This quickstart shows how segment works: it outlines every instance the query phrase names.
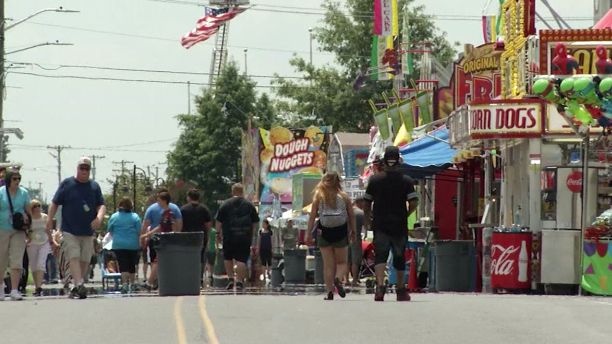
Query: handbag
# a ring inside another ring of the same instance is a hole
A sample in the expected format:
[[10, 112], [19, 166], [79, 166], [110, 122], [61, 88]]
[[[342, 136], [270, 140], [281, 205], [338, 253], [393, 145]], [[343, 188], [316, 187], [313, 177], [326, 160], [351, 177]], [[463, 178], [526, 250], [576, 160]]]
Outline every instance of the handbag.
[[25, 222], [24, 216], [22, 213], [18, 212], [14, 212], [14, 210], [12, 202], [8, 188], [6, 188], [6, 191], [9, 203], [11, 216], [12, 216], [12, 223], [13, 229], [21, 231], [26, 231], [29, 229], [31, 221], [28, 223]]

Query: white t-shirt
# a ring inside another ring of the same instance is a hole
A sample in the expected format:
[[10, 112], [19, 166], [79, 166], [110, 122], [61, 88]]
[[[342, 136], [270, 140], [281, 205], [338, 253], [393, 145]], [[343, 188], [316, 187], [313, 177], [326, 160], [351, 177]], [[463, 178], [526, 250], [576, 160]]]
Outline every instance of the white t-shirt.
[[32, 223], [31, 228], [32, 232], [30, 235], [31, 240], [30, 243], [36, 245], [42, 245], [48, 242], [48, 236], [46, 230], [47, 214], [42, 213], [40, 219], [32, 219]]

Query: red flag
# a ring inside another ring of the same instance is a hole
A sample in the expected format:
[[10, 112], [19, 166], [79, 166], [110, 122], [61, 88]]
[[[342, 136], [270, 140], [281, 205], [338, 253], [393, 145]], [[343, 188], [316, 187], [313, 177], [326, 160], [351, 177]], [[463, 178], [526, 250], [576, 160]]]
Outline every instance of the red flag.
[[196, 26], [192, 31], [184, 35], [181, 39], [182, 46], [187, 49], [198, 43], [206, 40], [216, 33], [221, 25], [230, 20], [245, 10], [245, 8], [234, 7], [230, 8], [223, 8], [219, 9], [207, 7], [205, 9], [205, 15], [197, 21]]

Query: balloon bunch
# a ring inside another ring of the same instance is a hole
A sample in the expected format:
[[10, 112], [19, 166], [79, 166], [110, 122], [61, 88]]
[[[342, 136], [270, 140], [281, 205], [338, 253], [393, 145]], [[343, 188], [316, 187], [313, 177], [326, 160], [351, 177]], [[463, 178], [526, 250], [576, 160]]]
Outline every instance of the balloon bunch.
[[612, 125], [612, 76], [606, 75], [598, 76], [582, 75], [584, 76], [576, 75], [563, 78], [557, 77], [536, 79], [532, 88], [532, 93], [549, 102], [556, 105], [559, 112], [577, 124], [581, 126], [599, 125], [605, 128]]
[[576, 59], [569, 54], [564, 43], [558, 43], [555, 47], [556, 56], [553, 60], [551, 66], [553, 73], [565, 75], [548, 78], [535, 79], [532, 90], [534, 94], [555, 105], [560, 113], [581, 126], [598, 125], [605, 127], [612, 126], [612, 62], [608, 57], [607, 47], [600, 45], [596, 49], [597, 60], [595, 64], [598, 76], [584, 75], [575, 75], [581, 71]]

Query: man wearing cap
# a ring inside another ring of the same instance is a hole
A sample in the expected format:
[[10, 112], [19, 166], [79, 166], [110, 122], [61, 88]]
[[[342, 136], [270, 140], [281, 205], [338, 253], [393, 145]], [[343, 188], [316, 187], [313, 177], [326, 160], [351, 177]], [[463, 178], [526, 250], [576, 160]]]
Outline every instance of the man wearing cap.
[[399, 171], [401, 161], [398, 147], [393, 146], [387, 146], [383, 158], [383, 170], [370, 178], [365, 195], [366, 205], [364, 209], [364, 220], [366, 228], [370, 229], [370, 220], [374, 221], [372, 227], [374, 234], [376, 286], [375, 295], [375, 301], [383, 301], [386, 290], [384, 281], [387, 259], [390, 249], [393, 255], [393, 265], [397, 272], [398, 287], [396, 287], [397, 301], [409, 301], [410, 297], [404, 285], [405, 261], [404, 253], [407, 240], [407, 219], [410, 214], [415, 211], [418, 204], [418, 196], [415, 190], [413, 180]]
[[48, 213], [47, 230], [51, 230], [53, 226], [53, 220], [60, 205], [62, 206], [61, 216], [62, 220], [61, 229], [63, 233], [63, 239], [66, 244], [66, 254], [69, 261], [70, 271], [75, 285], [70, 292], [70, 297], [83, 299], [87, 297], [87, 291], [84, 285], [84, 276], [86, 272], [91, 258], [94, 253], [93, 241], [94, 231], [99, 229], [105, 214], [104, 201], [99, 184], [95, 181], [90, 179], [91, 159], [87, 157], [82, 157], [78, 160], [76, 177], [68, 177], [61, 182], [54, 196]]

